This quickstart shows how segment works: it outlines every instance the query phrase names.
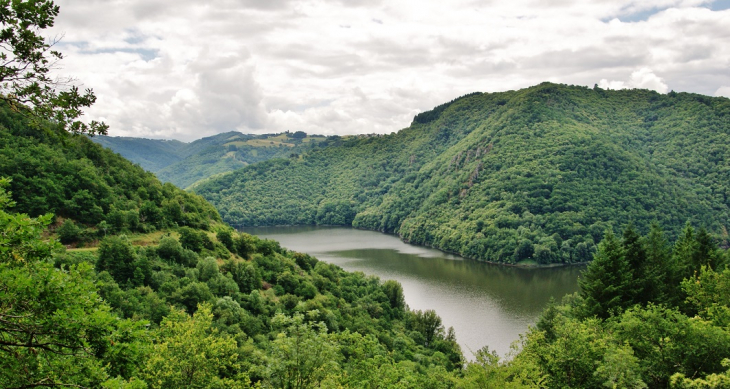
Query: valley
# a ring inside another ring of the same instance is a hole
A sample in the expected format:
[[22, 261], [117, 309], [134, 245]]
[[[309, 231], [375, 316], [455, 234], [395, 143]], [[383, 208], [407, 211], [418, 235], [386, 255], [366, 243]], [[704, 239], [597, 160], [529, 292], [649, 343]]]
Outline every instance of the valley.
[[565, 295], [578, 291], [577, 279], [584, 266], [549, 268], [518, 268], [486, 264], [450, 255], [436, 250], [405, 244], [395, 237], [380, 233], [340, 227], [307, 227], [271, 227], [245, 228], [243, 232], [280, 242], [282, 247], [306, 253], [351, 272], [359, 271], [386, 280], [395, 280], [402, 285], [406, 304], [412, 309], [421, 310], [433, 309], [442, 319], [444, 326], [453, 327], [465, 358], [474, 361], [474, 352], [487, 346], [504, 358], [510, 350], [510, 345], [534, 323], [551, 299], [559, 300]]
[[[723, 36], [705, 33], [727, 25], [728, 12], [713, 1], [647, 9], [631, 4], [599, 4], [577, 24], [605, 32], [587, 54], [571, 39], [551, 39], [549, 26], [557, 20], [565, 36], [575, 12], [530, 3], [530, 14], [485, 3], [486, 14], [468, 3], [468, 14], [436, 13], [429, 3], [388, 5], [284, 2], [175, 3], [174, 10], [155, 4], [116, 3], [111, 13], [102, 2], [63, 3], [69, 18], [57, 18], [61, 8], [51, 0], [13, 0], [0, 3], [0, 388], [204, 389], [406, 388], [410, 389], [547, 388], [717, 389], [730, 387], [730, 104], [723, 71]], [[598, 46], [626, 52], [637, 33], [658, 51], [634, 58], [593, 51]], [[67, 52], [76, 57], [71, 63], [103, 91], [100, 97], [57, 66]], [[216, 134], [192, 142], [110, 136], [107, 120], [127, 134], [192, 138], [194, 134]], [[66, 43], [45, 35], [56, 22], [74, 29]], [[679, 30], [690, 46], [670, 46], [670, 30]], [[540, 48], [514, 28], [514, 24], [540, 35]], [[509, 33], [483, 34], [480, 28], [501, 26]], [[424, 112], [441, 98], [463, 95]], [[489, 91], [465, 94], [465, 84]], [[709, 94], [675, 92], [668, 85]], [[571, 79], [580, 85], [538, 81]], [[644, 63], [662, 60], [653, 71]], [[533, 50], [538, 56], [510, 55]]]
[[307, 152], [297, 159], [271, 160], [200, 182], [192, 189], [217, 207], [225, 221], [237, 227], [277, 225], [343, 225], [395, 234], [406, 242], [433, 247], [469, 258], [500, 263], [565, 264], [590, 261], [606, 228], [620, 229], [631, 222], [643, 233], [655, 221], [674, 239], [688, 220], [726, 238], [730, 215], [730, 103], [727, 99], [680, 93], [661, 94], [644, 90], [609, 90], [545, 83], [517, 91], [469, 94], [416, 116], [411, 126], [396, 133], [344, 140]]

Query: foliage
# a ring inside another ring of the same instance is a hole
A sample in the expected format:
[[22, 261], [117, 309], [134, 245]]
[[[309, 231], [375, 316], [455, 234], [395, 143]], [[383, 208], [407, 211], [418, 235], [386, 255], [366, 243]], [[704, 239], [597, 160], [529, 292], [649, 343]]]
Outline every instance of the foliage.
[[36, 217], [50, 212], [66, 220], [58, 231], [64, 244], [89, 241], [122, 232], [145, 232], [163, 228], [186, 226], [206, 229], [220, 220], [218, 213], [212, 206], [199, 197], [185, 192], [169, 184], [161, 184], [155, 177], [117, 155], [95, 144], [83, 136], [63, 136], [56, 130], [40, 132], [28, 127], [28, 121], [8, 108], [6, 104], [0, 104], [0, 176], [11, 177], [10, 189], [15, 197], [14, 211]]
[[586, 317], [597, 316], [603, 319], [617, 313], [629, 306], [633, 305], [632, 285], [633, 277], [632, 270], [629, 263], [626, 259], [626, 253], [621, 244], [612, 232], [608, 231], [599, 246], [593, 261], [583, 274], [579, 282], [584, 303]]
[[[110, 235], [103, 239], [96, 254], [52, 252], [62, 249], [57, 243], [40, 241], [40, 235], [53, 217], [48, 215], [38, 219], [0, 212], [2, 260], [0, 269], [0, 383], [3, 387], [52, 386], [58, 385], [107, 388], [248, 387], [252, 384], [273, 387], [362, 386], [372, 374], [401, 387], [452, 387], [463, 360], [451, 329], [446, 335], [440, 319], [432, 311], [411, 313], [403, 303], [402, 287], [394, 281], [384, 282], [360, 273], [349, 273], [304, 254], [288, 252], [275, 242], [226, 230], [215, 235], [230, 238], [242, 252], [226, 253], [225, 258], [201, 257], [170, 235], [163, 236], [158, 247], [134, 247], [124, 235]], [[181, 229], [181, 240], [184, 234], [209, 236], [203, 230]], [[10, 204], [10, 196], [0, 190], [0, 203]], [[217, 240], [210, 243], [221, 250], [228, 250]]]
[[34, 219], [18, 214], [8, 214], [2, 208], [7, 205], [8, 195], [0, 188], [0, 286], [0, 386], [7, 388], [16, 387], [61, 386], [78, 385], [88, 387], [99, 385], [111, 376], [118, 376], [120, 385], [137, 370], [137, 358], [144, 349], [142, 329], [144, 323], [118, 319], [101, 299], [91, 278], [93, 271], [87, 262], [57, 270], [49, 260], [51, 253], [60, 249], [56, 242], [46, 242], [41, 239], [42, 228], [49, 223], [50, 217]]
[[272, 344], [272, 350], [268, 364], [268, 373], [271, 378], [271, 384], [278, 388], [294, 389], [316, 387], [320, 387], [322, 382], [329, 376], [337, 375], [339, 369], [338, 360], [342, 356], [339, 352], [339, 346], [334, 336], [327, 334], [327, 327], [323, 322], [315, 323], [305, 323], [303, 315], [299, 314], [291, 318], [280, 315], [275, 316], [272, 321], [273, 327], [282, 329]]
[[[410, 312], [403, 301], [402, 288], [395, 280], [381, 283], [379, 279], [359, 273], [347, 273], [338, 267], [320, 262], [306, 254], [290, 252], [280, 247], [279, 243], [229, 231], [217, 235], [230, 235], [233, 242], [245, 242], [241, 252], [234, 250], [227, 259], [202, 256], [186, 249], [172, 236], [163, 236], [158, 247], [136, 248], [130, 256], [124, 238], [111, 237], [101, 243], [106, 247], [118, 247], [121, 259], [134, 257], [149, 264], [150, 273], [143, 285], [117, 278], [104, 271], [98, 273], [101, 294], [120, 316], [132, 319], [146, 319], [163, 327], [171, 325], [189, 326], [185, 314], [199, 315], [201, 306], [211, 307], [212, 323], [203, 325], [210, 343], [216, 337], [235, 340], [237, 357], [234, 368], [219, 369], [218, 378], [229, 378], [245, 384], [249, 376], [253, 384], [277, 387], [313, 387], [338, 383], [346, 386], [363, 373], [364, 366], [382, 370], [383, 378], [415, 383], [411, 387], [436, 382], [436, 377], [453, 377], [463, 364], [461, 352], [452, 330], [446, 331], [433, 311]], [[174, 357], [160, 356], [141, 378], [151, 387], [173, 379], [152, 376], [168, 368], [159, 366]], [[355, 333], [371, 336], [371, 351], [353, 355], [352, 344]], [[181, 252], [189, 252], [195, 258], [184, 262], [176, 260]], [[97, 263], [107, 263], [106, 250], [99, 249]], [[163, 340], [158, 340], [153, 354], [160, 351]], [[170, 367], [168, 376], [183, 368]], [[174, 306], [172, 311], [163, 310], [167, 304]], [[193, 335], [180, 335], [178, 342]], [[120, 259], [118, 266], [127, 266], [125, 261]], [[217, 239], [213, 244], [225, 248]], [[232, 371], [246, 374], [238, 377]]]
[[605, 230], [633, 222], [637, 233], [646, 233], [654, 221], [674, 240], [687, 220], [706, 226], [709, 237], [720, 235], [730, 219], [730, 180], [728, 131], [730, 100], [683, 93], [663, 95], [647, 90], [605, 90], [545, 83], [520, 91], [470, 94], [418, 116], [410, 127], [393, 134], [329, 139], [296, 159], [265, 161], [199, 183], [192, 189], [216, 205], [225, 221], [235, 226], [340, 224], [397, 234], [407, 242], [440, 248], [470, 258], [505, 263], [533, 261], [543, 264], [589, 262]]
[[174, 310], [162, 322], [156, 341], [146, 362], [143, 376], [150, 388], [178, 388], [182, 387], [203, 388], [241, 388], [248, 387], [248, 378], [239, 372], [239, 367], [236, 342], [232, 337], [219, 335], [218, 330], [212, 327], [213, 317], [210, 305], [201, 305], [192, 318], [183, 312]]
[[[650, 288], [649, 282], [676, 280], [690, 267], [720, 258], [724, 255], [688, 224], [670, 252], [661, 230], [655, 224], [648, 235], [641, 237], [630, 224], [625, 229], [621, 240], [608, 231], [595, 258], [584, 273], [580, 294], [566, 297], [561, 305], [551, 304], [543, 313], [535, 327], [522, 337], [511, 360], [504, 362], [484, 351], [477, 354], [477, 361], [467, 364], [460, 386], [465, 387], [529, 387], [562, 388], [605, 387], [614, 388], [719, 388], [727, 386], [727, 356], [730, 351], [730, 331], [728, 326], [730, 270], [717, 271], [705, 265], [696, 274], [671, 287]], [[636, 288], [649, 295], [637, 296]]]
[[71, 80], [57, 80], [50, 74], [58, 60], [62, 59], [61, 53], [52, 49], [52, 45], [39, 32], [53, 26], [55, 17], [59, 14], [59, 7], [51, 0], [3, 0], [0, 4], [0, 23], [3, 27], [0, 31], [0, 99], [14, 110], [30, 117], [35, 127], [42, 127], [44, 119], [51, 121], [61, 128], [76, 134], [85, 133], [90, 135], [107, 133], [108, 126], [102, 122], [92, 121], [87, 124], [77, 119], [83, 114], [82, 109], [89, 107], [97, 100], [90, 88], [81, 94], [77, 87], [71, 84]]

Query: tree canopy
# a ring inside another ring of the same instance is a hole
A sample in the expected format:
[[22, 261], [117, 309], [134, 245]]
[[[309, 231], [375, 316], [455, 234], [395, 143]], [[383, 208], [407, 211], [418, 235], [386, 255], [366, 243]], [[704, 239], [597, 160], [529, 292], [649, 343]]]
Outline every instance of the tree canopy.
[[106, 134], [108, 126], [102, 122], [93, 121], [86, 123], [78, 119], [84, 114], [82, 110], [94, 104], [96, 97], [91, 89], [81, 92], [71, 79], [63, 79], [53, 76], [52, 71], [62, 57], [60, 52], [52, 49], [55, 42], [49, 41], [41, 35], [41, 31], [52, 26], [60, 8], [51, 0], [0, 0], [0, 99], [4, 100], [12, 109], [31, 118], [30, 123], [40, 128], [44, 119], [74, 134]]
[[638, 233], [646, 233], [654, 221], [673, 239], [678, 235], [687, 220], [705, 227], [710, 236], [722, 235], [730, 219], [730, 142], [726, 141], [730, 125], [730, 99], [681, 93], [663, 95], [647, 90], [605, 90], [545, 83], [517, 91], [470, 94], [417, 116], [411, 126], [393, 134], [329, 139], [300, 157], [262, 162], [200, 183], [192, 189], [216, 205], [225, 221], [237, 226], [309, 224], [338, 224], [397, 234], [407, 242], [440, 248], [469, 258], [504, 263], [529, 262], [543, 264], [589, 262], [606, 228], [615, 228], [633, 222]]

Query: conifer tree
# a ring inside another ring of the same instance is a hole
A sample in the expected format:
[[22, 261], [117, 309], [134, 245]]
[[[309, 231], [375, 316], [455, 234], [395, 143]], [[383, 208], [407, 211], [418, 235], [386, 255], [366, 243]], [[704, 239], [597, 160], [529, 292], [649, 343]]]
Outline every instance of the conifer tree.
[[586, 317], [596, 316], [603, 319], [621, 311], [631, 305], [632, 279], [632, 273], [621, 243], [609, 229], [599, 246], [593, 261], [583, 273], [579, 281], [579, 285], [581, 289], [581, 295], [584, 299], [582, 314]]
[[645, 271], [647, 255], [641, 236], [637, 233], [633, 224], [629, 224], [624, 231], [623, 236], [623, 246], [626, 260], [632, 272], [631, 289], [631, 296], [627, 296], [637, 303], [645, 303], [651, 298], [645, 291], [644, 275]]
[[682, 280], [682, 279], [692, 277], [695, 271], [693, 263], [695, 254], [697, 250], [697, 243], [695, 237], [695, 232], [690, 222], [688, 220], [682, 232], [675, 243], [673, 253], [674, 260], [676, 267], [678, 279], [676, 283]]
[[643, 281], [643, 291], [646, 296], [645, 300], [653, 302], [657, 304], [669, 304], [671, 301], [671, 296], [675, 295], [678, 287], [675, 281], [675, 266], [672, 261], [671, 250], [668, 242], [664, 235], [663, 231], [658, 224], [653, 223], [650, 228], [649, 234], [645, 238], [644, 243], [646, 254], [646, 263], [644, 268]]
[[704, 265], [714, 270], [717, 270], [721, 263], [721, 255], [718, 251], [718, 247], [713, 239], [704, 227], [700, 227], [696, 236], [696, 250], [692, 258], [693, 273], [699, 271]]

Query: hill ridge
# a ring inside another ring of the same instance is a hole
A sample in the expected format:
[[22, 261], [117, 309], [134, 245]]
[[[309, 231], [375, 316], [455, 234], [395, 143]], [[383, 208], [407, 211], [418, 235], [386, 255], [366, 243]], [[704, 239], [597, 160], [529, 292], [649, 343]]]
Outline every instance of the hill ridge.
[[686, 93], [661, 94], [646, 90], [611, 90], [544, 83], [523, 90], [465, 95], [437, 108], [431, 120], [414, 120], [411, 126], [394, 134], [347, 140], [309, 152], [299, 160], [275, 161], [249, 167], [196, 185], [195, 191], [216, 205], [225, 220], [234, 225], [339, 224], [397, 234], [407, 241], [436, 247], [472, 258], [508, 263], [534, 258], [542, 263], [566, 263], [587, 261], [606, 228], [633, 222], [643, 231], [655, 220], [674, 237], [685, 222], [703, 223], [718, 236], [729, 225], [730, 170], [728, 160], [730, 100]]

